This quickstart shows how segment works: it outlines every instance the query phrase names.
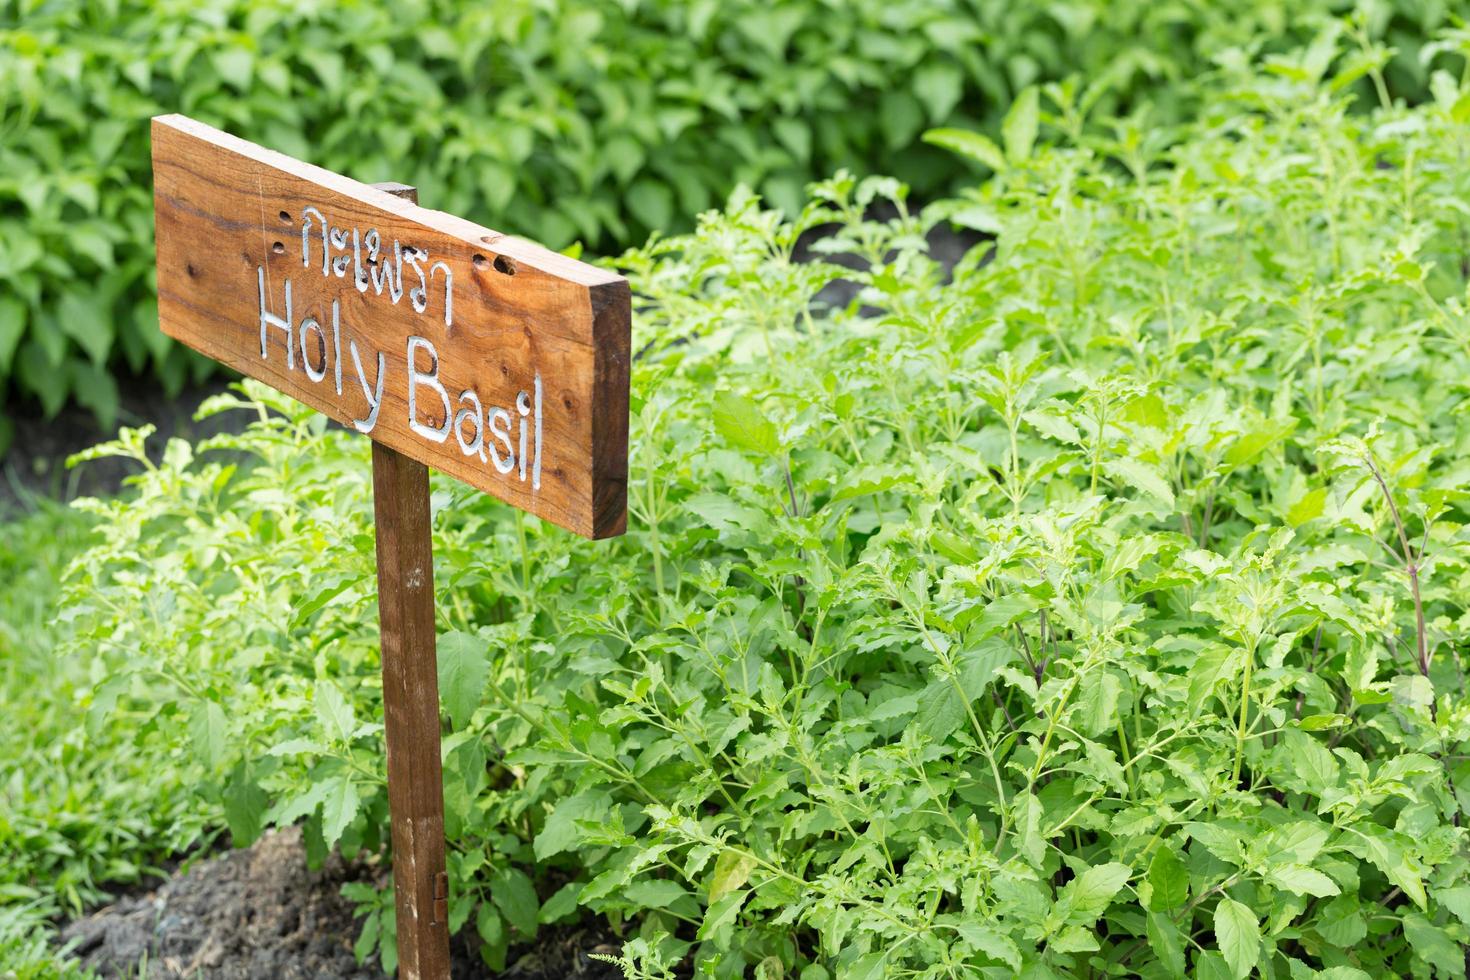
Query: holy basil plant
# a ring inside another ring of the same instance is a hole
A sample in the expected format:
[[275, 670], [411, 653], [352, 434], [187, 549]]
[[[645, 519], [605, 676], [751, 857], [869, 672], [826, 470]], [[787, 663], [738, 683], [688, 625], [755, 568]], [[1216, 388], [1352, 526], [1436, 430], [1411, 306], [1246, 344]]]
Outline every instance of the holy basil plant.
[[[625, 941], [617, 958], [629, 977], [1273, 977], [1463, 976], [1470, 933], [1470, 754], [1463, 656], [1470, 578], [1470, 274], [1470, 87], [1437, 71], [1426, 106], [1350, 112], [1344, 83], [1366, 68], [1331, 37], [1258, 73], [1234, 64], [1195, 122], [1169, 131], [1093, 116], [1070, 85], [1017, 101], [994, 143], [951, 133], [936, 138], [974, 151], [990, 176], [958, 198], [915, 212], [898, 180], [831, 178], [791, 221], [741, 191], [693, 232], [622, 255], [637, 305], [629, 535], [592, 546], [446, 482], [435, 493], [452, 927], [473, 932], [492, 967], [547, 925], [595, 915]], [[313, 853], [380, 854], [387, 838], [365, 443], [253, 385], [208, 407], [258, 412], [250, 431], [145, 459], [140, 431], [99, 450], [140, 460], [133, 499], [85, 504], [100, 519], [98, 543], [71, 567], [68, 606], [78, 649], [99, 662], [92, 716], [147, 709], [134, 738], [140, 756], [184, 766], [242, 844], [268, 826], [304, 822]], [[358, 952], [394, 964], [388, 893], [357, 886], [365, 923]], [[992, 233], [949, 272], [927, 253], [926, 233], [943, 220]]]

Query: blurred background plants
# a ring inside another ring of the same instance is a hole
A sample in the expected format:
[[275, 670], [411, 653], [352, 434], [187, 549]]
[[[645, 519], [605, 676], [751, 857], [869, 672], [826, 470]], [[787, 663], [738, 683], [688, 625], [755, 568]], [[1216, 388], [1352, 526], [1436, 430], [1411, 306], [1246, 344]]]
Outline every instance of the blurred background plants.
[[107, 656], [67, 655], [61, 641], [66, 635], [58, 578], [60, 571], [91, 544], [93, 520], [84, 513], [44, 499], [28, 498], [25, 511], [0, 523], [0, 699], [5, 724], [0, 725], [0, 975], [28, 980], [72, 973], [55, 959], [45, 924], [58, 916], [74, 916], [106, 899], [109, 889], [157, 874], [162, 863], [219, 834], [217, 817], [192, 795], [191, 776], [156, 756], [138, 756], [132, 745], [138, 727], [147, 727], [154, 712], [148, 708], [87, 724], [86, 701], [117, 665]]
[[[955, 158], [916, 139], [927, 126], [990, 129], [1025, 86], [1079, 75], [1100, 112], [1131, 106], [1146, 98], [1155, 122], [1182, 119], [1195, 98], [1193, 83], [1221, 60], [1286, 49], [1313, 36], [1325, 18], [1350, 9], [1343, 0], [1068, 0], [1019, 4], [1001, 0], [626, 0], [521, 0], [474, 4], [438, 0], [304, 4], [275, 0], [0, 0], [0, 336], [0, 403], [33, 399], [49, 417], [73, 398], [111, 427], [119, 403], [115, 376], [152, 376], [172, 393], [214, 368], [168, 341], [156, 328], [147, 119], [158, 112], [182, 112], [360, 179], [417, 183], [426, 203], [559, 248], [577, 240], [605, 252], [641, 242], [650, 231], [685, 231], [691, 218], [743, 183], [792, 215], [800, 208], [804, 184], [839, 169], [901, 174], [922, 199], [950, 190], [965, 170]], [[1416, 55], [1423, 41], [1450, 20], [1450, 0], [1373, 0], [1362, 5], [1361, 47], [1383, 70], [1384, 91], [1415, 101], [1425, 96], [1426, 69]], [[9, 423], [0, 409], [0, 454], [9, 440]]]

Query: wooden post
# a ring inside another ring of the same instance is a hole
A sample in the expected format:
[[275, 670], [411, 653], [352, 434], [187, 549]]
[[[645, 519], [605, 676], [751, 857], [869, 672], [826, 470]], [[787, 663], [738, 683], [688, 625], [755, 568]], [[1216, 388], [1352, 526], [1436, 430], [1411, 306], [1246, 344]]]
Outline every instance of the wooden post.
[[414, 188], [395, 183], [369, 187], [175, 114], [151, 121], [160, 327], [168, 335], [372, 438], [384, 708], [400, 975], [407, 980], [448, 980], [450, 958], [428, 467], [584, 537], [607, 538], [625, 532], [631, 309], [629, 284], [615, 274], [451, 215], [419, 208]]
[[[450, 969], [443, 801], [429, 482], [427, 466], [375, 441], [372, 450], [384, 711], [400, 978], [407, 980], [449, 980]], [[379, 188], [416, 202], [415, 188], [380, 184]]]

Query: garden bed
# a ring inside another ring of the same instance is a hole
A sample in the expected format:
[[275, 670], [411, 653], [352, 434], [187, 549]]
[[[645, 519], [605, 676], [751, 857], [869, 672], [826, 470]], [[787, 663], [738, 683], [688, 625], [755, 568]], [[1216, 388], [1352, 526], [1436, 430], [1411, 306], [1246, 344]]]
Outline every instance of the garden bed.
[[[384, 975], [375, 958], [359, 966], [352, 949], [361, 927], [350, 900], [341, 895], [342, 885], [357, 881], [383, 888], [384, 871], [374, 863], [346, 862], [334, 854], [319, 871], [309, 871], [299, 828], [269, 832], [249, 848], [227, 852], [187, 865], [152, 889], [137, 892], [61, 927], [57, 943], [68, 946], [81, 963], [105, 977], [205, 977], [238, 980], [273, 977], [277, 980], [378, 980]], [[513, 951], [506, 972], [489, 972], [464, 934], [453, 945], [455, 978], [501, 977], [528, 980], [560, 978], [612, 979], [621, 975], [615, 967], [591, 958], [591, 954], [616, 954], [617, 938], [604, 931], [573, 926], [543, 932], [533, 947]]]

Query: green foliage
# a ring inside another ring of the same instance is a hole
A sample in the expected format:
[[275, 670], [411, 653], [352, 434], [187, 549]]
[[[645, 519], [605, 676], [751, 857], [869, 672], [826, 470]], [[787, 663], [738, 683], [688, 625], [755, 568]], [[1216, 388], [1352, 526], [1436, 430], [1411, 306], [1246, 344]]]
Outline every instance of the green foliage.
[[[1091, 99], [1108, 106], [1146, 92], [1159, 112], [1178, 114], [1189, 87], [1220, 55], [1303, 39], [1346, 0], [1242, 0], [1229, 4], [1161, 4], [1153, 0], [1073, 0], [1045, 5], [994, 0], [647, 0], [617, 4], [567, 0], [466, 3], [455, 0], [406, 0], [393, 4], [169, 0], [0, 0], [0, 307], [0, 394], [23, 392], [52, 413], [73, 397], [111, 426], [118, 397], [109, 369], [153, 374], [172, 392], [211, 367], [159, 334], [154, 299], [148, 117], [178, 111], [363, 180], [402, 180], [420, 185], [427, 204], [559, 247], [579, 238], [595, 246], [624, 246], [717, 203], [739, 181], [795, 212], [805, 182], [846, 166], [862, 172], [900, 172], [925, 195], [947, 189], [965, 166], [914, 138], [927, 126], [989, 124], [1027, 86], [1081, 72]], [[1364, 44], [1417, 46], [1448, 17], [1440, 0], [1371, 3]], [[1423, 67], [1401, 57], [1386, 82], [1412, 98], [1423, 93]], [[1008, 152], [1026, 134], [1007, 133]]]
[[[1042, 85], [1007, 115], [987, 183], [916, 215], [897, 180], [834, 177], [791, 222], [742, 190], [695, 231], [622, 256], [638, 295], [629, 535], [610, 542], [581, 542], [445, 480], [435, 490], [452, 927], [476, 930], [492, 967], [542, 926], [590, 910], [623, 931], [628, 976], [665, 977], [680, 963], [702, 977], [1462, 976], [1470, 926], [1470, 868], [1462, 819], [1470, 801], [1470, 716], [1461, 654], [1467, 617], [1470, 329], [1470, 88], [1441, 71], [1425, 107], [1349, 114], [1346, 85], [1367, 71], [1353, 40], [1330, 32], [1312, 49], [1270, 60], [1265, 74], [1231, 66], [1197, 122], [1165, 132], [1091, 116], [1071, 85]], [[92, 700], [158, 716], [135, 740], [140, 757], [173, 760], [184, 751], [241, 843], [264, 825], [304, 820], [313, 851], [379, 849], [387, 840], [366, 442], [254, 384], [208, 407], [258, 411], [250, 431], [144, 461], [133, 433], [104, 451], [139, 457], [136, 500], [90, 503], [101, 538], [69, 571], [78, 646], [120, 659]], [[998, 232], [947, 276], [926, 253], [923, 231], [948, 217]], [[364, 888], [361, 954], [392, 955], [390, 902]], [[818, 254], [855, 256], [852, 268], [792, 261], [798, 235], [821, 226]], [[839, 276], [860, 288], [847, 306], [812, 308], [815, 289]]]
[[113, 715], [106, 724], [87, 726], [86, 700], [119, 663], [88, 650], [65, 656], [57, 639], [64, 629], [57, 612], [61, 569], [89, 544], [91, 521], [79, 512], [38, 500], [33, 511], [0, 523], [0, 714], [6, 722], [0, 728], [0, 976], [32, 979], [75, 975], [51, 948], [42, 926], [48, 916], [76, 912], [103, 899], [105, 884], [136, 881], [163, 859], [191, 845], [206, 817], [202, 807], [189, 802], [180, 776], [156, 757], [139, 758], [132, 749], [133, 726], [146, 723], [146, 713]]

